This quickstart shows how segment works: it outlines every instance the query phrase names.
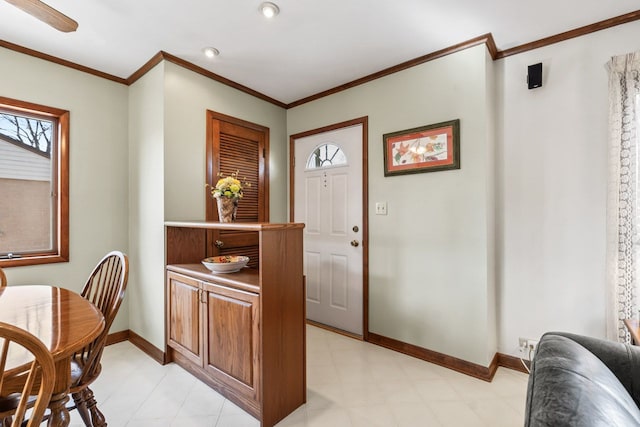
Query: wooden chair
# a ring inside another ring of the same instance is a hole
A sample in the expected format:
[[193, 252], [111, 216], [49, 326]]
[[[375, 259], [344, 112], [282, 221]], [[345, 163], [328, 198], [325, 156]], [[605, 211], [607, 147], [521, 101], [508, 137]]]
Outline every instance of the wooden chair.
[[93, 427], [107, 426], [103, 414], [98, 410], [93, 393], [89, 386], [99, 375], [101, 371], [101, 358], [109, 330], [123, 299], [128, 280], [128, 257], [120, 251], [113, 251], [106, 255], [98, 264], [89, 277], [82, 291], [81, 295], [93, 303], [102, 313], [105, 319], [105, 327], [103, 332], [90, 344], [81, 351], [75, 353], [72, 359], [71, 369], [72, 385], [70, 391], [76, 407], [69, 409], [77, 409], [86, 427]]
[[7, 285], [7, 279], [5, 274], [2, 268], [0, 266], [0, 287], [3, 287]]
[[[15, 427], [21, 426], [28, 406], [33, 408], [29, 419], [26, 423], [26, 427], [34, 427], [40, 425], [52, 394], [55, 382], [55, 368], [53, 358], [47, 348], [37, 337], [26, 331], [9, 324], [0, 322], [0, 370], [2, 374], [0, 381], [0, 392], [6, 396], [0, 396], [0, 425]], [[33, 361], [20, 368], [7, 368], [9, 348], [17, 346], [22, 347], [20, 350], [33, 354]]]

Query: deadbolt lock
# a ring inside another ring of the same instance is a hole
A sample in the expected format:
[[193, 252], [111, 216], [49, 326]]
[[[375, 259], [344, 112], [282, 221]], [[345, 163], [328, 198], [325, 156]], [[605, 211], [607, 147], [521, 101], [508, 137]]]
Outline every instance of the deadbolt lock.
[[353, 226], [352, 230], [354, 231], [352, 232], [357, 232], [359, 231], [359, 227], [356, 225], [357, 226]]

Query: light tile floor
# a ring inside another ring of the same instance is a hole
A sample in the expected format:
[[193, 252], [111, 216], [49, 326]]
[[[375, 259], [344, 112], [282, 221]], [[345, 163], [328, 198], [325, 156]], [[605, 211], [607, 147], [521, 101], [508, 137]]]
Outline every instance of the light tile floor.
[[[424, 427], [523, 426], [527, 375], [500, 367], [490, 383], [374, 345], [349, 338], [308, 325], [307, 332], [307, 403], [279, 423], [277, 427], [405, 427]], [[246, 427], [259, 426], [259, 422], [175, 364], [161, 366], [127, 341], [106, 348], [103, 358], [103, 372], [92, 388], [110, 427], [148, 427], [165, 426], [188, 427]], [[84, 426], [75, 410], [71, 415], [71, 427]]]

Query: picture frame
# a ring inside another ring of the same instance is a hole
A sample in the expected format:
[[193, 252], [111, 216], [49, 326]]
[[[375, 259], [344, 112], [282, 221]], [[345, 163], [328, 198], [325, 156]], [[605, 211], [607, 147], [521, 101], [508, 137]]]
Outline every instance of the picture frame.
[[460, 119], [443, 122], [385, 134], [383, 136], [384, 162], [384, 175], [387, 176], [460, 169]]

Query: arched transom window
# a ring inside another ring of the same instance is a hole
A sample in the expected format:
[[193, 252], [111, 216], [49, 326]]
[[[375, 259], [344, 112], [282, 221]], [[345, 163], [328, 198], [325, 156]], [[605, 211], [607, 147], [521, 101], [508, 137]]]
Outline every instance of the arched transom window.
[[308, 159], [306, 165], [307, 169], [312, 169], [325, 168], [344, 165], [347, 165], [347, 159], [343, 150], [335, 144], [328, 143], [319, 146], [314, 149]]

